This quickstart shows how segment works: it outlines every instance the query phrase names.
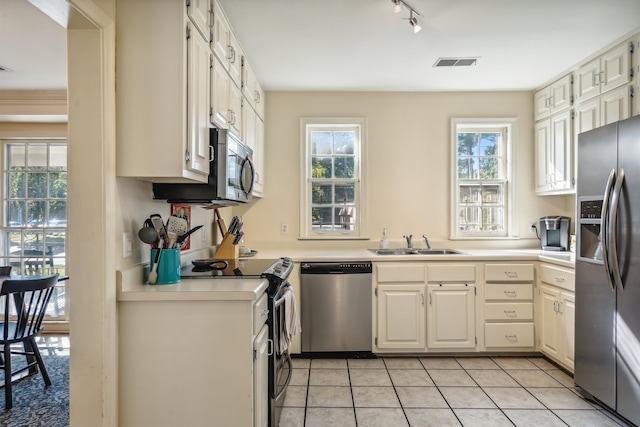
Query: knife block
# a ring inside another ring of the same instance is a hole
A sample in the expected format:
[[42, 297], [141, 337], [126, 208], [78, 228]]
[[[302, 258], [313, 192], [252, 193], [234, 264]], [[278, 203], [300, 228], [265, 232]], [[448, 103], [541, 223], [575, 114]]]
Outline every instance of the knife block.
[[238, 245], [233, 245], [236, 235], [226, 232], [224, 237], [217, 249], [214, 257], [217, 259], [239, 259], [239, 249]]

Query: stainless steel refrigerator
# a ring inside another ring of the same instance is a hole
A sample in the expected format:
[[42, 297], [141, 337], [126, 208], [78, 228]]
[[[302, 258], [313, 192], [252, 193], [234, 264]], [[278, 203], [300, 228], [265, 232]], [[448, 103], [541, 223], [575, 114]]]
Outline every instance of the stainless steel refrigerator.
[[579, 135], [577, 145], [578, 164], [576, 233], [577, 237], [576, 275], [575, 362], [575, 382], [579, 391], [589, 398], [594, 398], [634, 424], [640, 424], [640, 116], [597, 128]]

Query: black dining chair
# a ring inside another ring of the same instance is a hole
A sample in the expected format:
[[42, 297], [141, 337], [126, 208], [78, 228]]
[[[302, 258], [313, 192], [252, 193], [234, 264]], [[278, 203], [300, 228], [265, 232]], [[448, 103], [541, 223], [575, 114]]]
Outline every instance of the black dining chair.
[[[4, 306], [3, 321], [0, 325], [1, 336], [0, 343], [3, 347], [3, 362], [0, 366], [4, 371], [5, 405], [5, 410], [12, 409], [12, 376], [28, 369], [32, 372], [38, 367], [46, 385], [50, 386], [51, 382], [34, 338], [42, 331], [42, 324], [48, 304], [58, 280], [58, 273], [54, 275], [29, 279], [3, 280], [0, 290], [0, 297], [4, 297]], [[26, 355], [27, 365], [12, 372], [11, 359], [11, 354]], [[22, 343], [24, 350], [11, 349], [11, 344]]]
[[12, 266], [0, 266], [0, 276], [10, 276], [11, 272]]

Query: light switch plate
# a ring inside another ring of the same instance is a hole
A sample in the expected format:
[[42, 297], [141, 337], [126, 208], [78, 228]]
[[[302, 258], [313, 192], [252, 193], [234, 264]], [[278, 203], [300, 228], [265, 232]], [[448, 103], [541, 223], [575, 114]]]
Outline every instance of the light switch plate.
[[123, 235], [123, 258], [131, 258], [132, 256], [132, 233], [130, 232], [124, 232]]

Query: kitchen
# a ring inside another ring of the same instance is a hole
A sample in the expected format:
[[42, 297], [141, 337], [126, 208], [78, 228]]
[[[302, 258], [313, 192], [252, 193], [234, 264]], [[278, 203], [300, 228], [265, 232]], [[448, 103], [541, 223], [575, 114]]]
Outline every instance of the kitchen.
[[[517, 117], [519, 124], [519, 155], [517, 159], [518, 233], [529, 241], [510, 241], [506, 246], [511, 248], [536, 246], [535, 234], [530, 231], [530, 223], [549, 213], [573, 216], [575, 196], [535, 197], [533, 189], [533, 148], [532, 144], [533, 108], [530, 90], [515, 92], [395, 92], [385, 93], [363, 92], [272, 92], [268, 94], [267, 120], [282, 126], [266, 125], [266, 138], [270, 149], [279, 154], [277, 158], [267, 156], [265, 197], [251, 205], [229, 209], [227, 216], [242, 215], [245, 224], [246, 244], [260, 250], [270, 248], [283, 251], [292, 246], [324, 250], [335, 248], [336, 242], [299, 242], [297, 238], [299, 203], [297, 197], [299, 193], [299, 151], [290, 149], [299, 141], [299, 118], [303, 116], [367, 116], [369, 121], [368, 180], [368, 205], [382, 207], [371, 210], [368, 227], [371, 239], [376, 242], [383, 227], [388, 228], [392, 246], [404, 245], [402, 235], [408, 233], [430, 235], [435, 247], [451, 246], [460, 247], [464, 242], [448, 242], [449, 223], [447, 209], [449, 198], [447, 185], [432, 185], [426, 195], [407, 196], [397, 191], [387, 176], [394, 176], [402, 183], [442, 182], [442, 177], [449, 177], [448, 144], [426, 145], [423, 140], [449, 141], [449, 120], [451, 116], [484, 117]], [[119, 214], [113, 233], [119, 242], [124, 231], [136, 232], [144, 217], [162, 209], [168, 210], [168, 205], [150, 200], [150, 185], [126, 178], [117, 178], [116, 210]], [[146, 247], [134, 240], [134, 257], [125, 260], [119, 244], [113, 245], [115, 270], [149, 259]], [[194, 208], [194, 223], [206, 223], [211, 233], [212, 213]], [[340, 242], [343, 248], [371, 246], [370, 242]], [[411, 143], [410, 153], [398, 149], [399, 140]], [[289, 234], [281, 235], [282, 223], [288, 224]], [[193, 240], [198, 247], [205, 247], [209, 243]], [[493, 242], [490, 246], [505, 247], [504, 243]], [[393, 129], [388, 123], [403, 123]], [[115, 5], [106, 4], [107, 9], [115, 9]], [[475, 247], [488, 246], [474, 242]]]

